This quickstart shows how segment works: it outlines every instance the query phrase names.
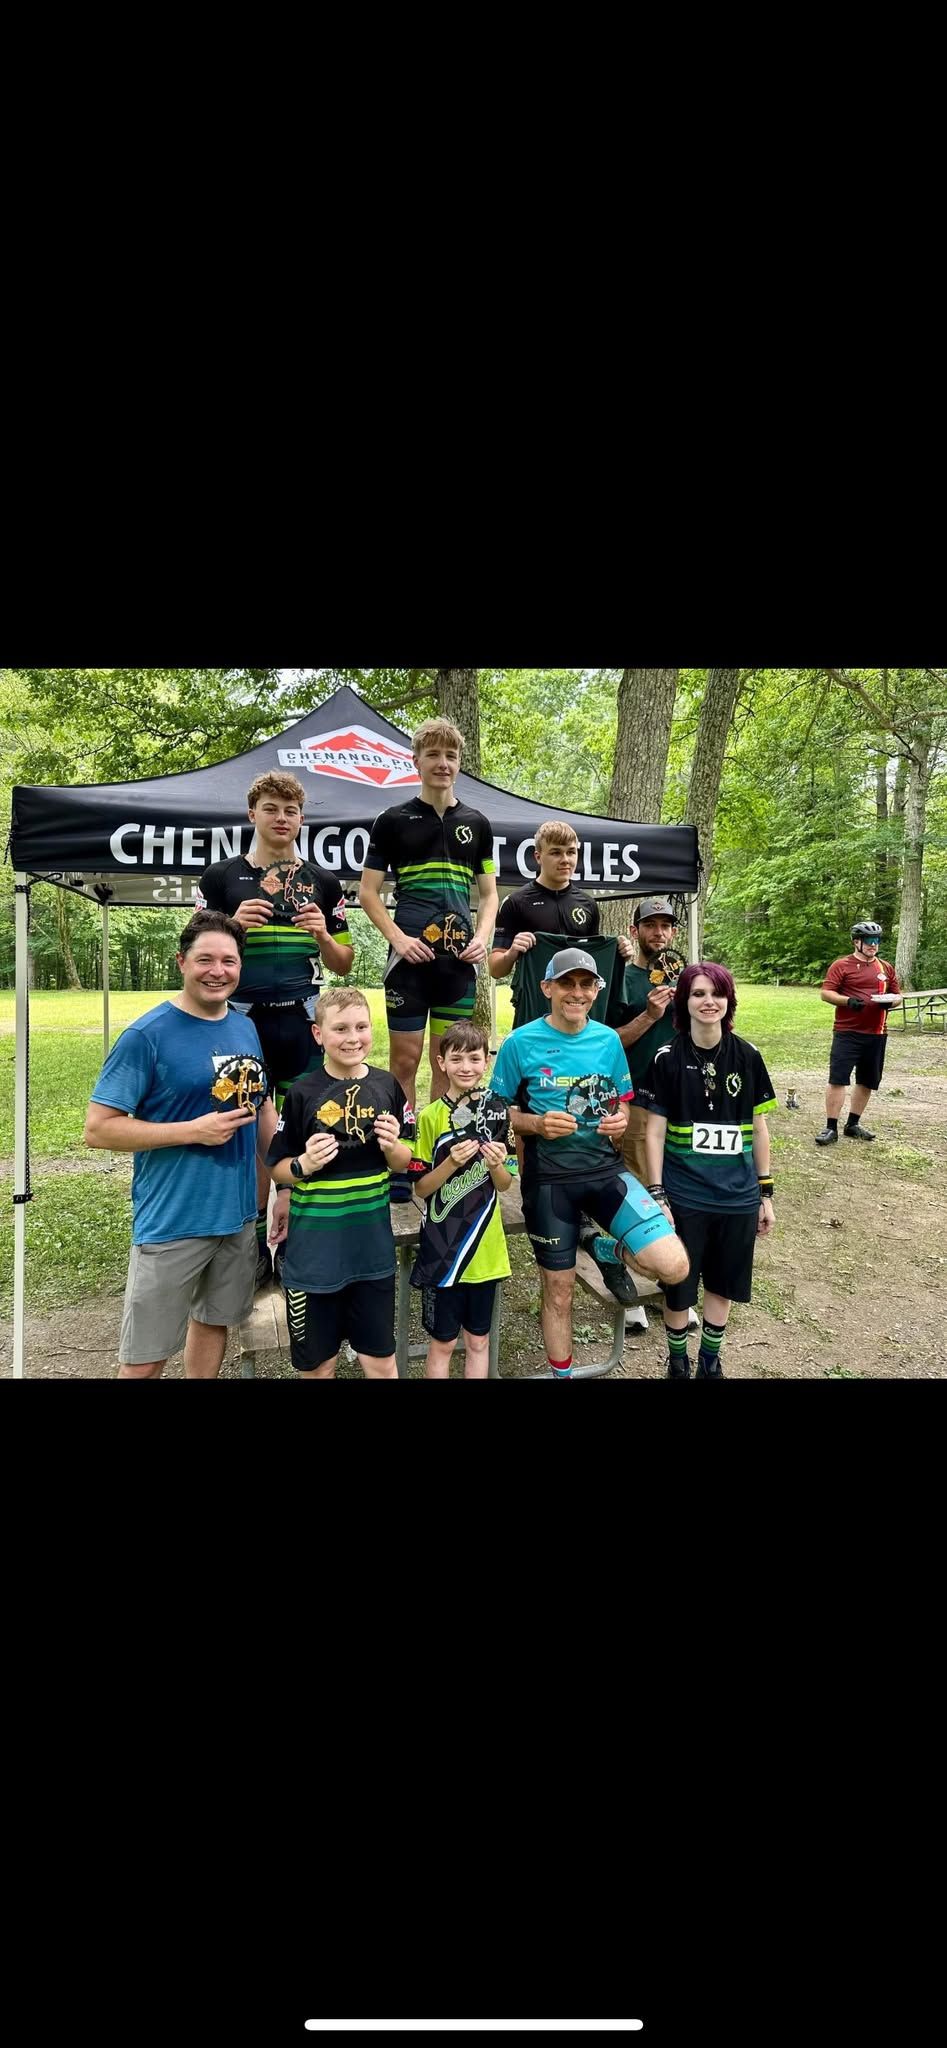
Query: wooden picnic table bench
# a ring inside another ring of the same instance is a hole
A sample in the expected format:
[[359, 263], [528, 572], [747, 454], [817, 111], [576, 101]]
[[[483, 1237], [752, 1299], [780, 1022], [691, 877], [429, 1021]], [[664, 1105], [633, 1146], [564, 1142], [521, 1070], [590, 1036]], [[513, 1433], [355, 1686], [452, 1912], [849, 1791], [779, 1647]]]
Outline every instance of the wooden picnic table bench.
[[922, 991], [908, 991], [903, 994], [901, 1005], [893, 1012], [901, 1017], [903, 1030], [907, 1031], [909, 1026], [923, 1029], [924, 1025], [929, 1022], [947, 1032], [947, 988]]
[[[411, 1275], [423, 1211], [415, 1199], [391, 1206], [391, 1218], [397, 1257], [397, 1295], [395, 1348], [399, 1377], [407, 1378], [411, 1359], [426, 1356], [427, 1345], [410, 1345]], [[255, 1378], [257, 1355], [276, 1352], [289, 1364], [290, 1354], [284, 1295], [275, 1283], [260, 1290], [250, 1317], [238, 1328], [242, 1378]], [[625, 1309], [608, 1291], [593, 1260], [581, 1248], [576, 1259], [577, 1286], [608, 1309], [612, 1318], [612, 1349], [606, 1362], [575, 1367], [574, 1378], [593, 1378], [605, 1375], [621, 1362], [625, 1341]], [[515, 1184], [499, 1197], [505, 1232], [509, 1238], [525, 1231], [519, 1183]], [[489, 1344], [489, 1378], [499, 1379], [499, 1346], [504, 1282], [497, 1287]], [[659, 1293], [653, 1282], [636, 1273], [634, 1282], [641, 1301]], [[551, 1371], [529, 1377], [552, 1378]]]

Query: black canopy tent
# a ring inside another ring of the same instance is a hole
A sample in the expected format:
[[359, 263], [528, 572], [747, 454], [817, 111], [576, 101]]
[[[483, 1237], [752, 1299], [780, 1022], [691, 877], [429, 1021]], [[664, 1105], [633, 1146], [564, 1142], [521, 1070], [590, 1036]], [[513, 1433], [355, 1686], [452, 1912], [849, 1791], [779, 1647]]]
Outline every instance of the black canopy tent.
[[[11, 852], [15, 867], [37, 879], [53, 880], [114, 904], [166, 905], [193, 901], [195, 883], [208, 864], [248, 849], [252, 835], [246, 813], [246, 791], [257, 776], [269, 770], [292, 771], [305, 784], [307, 795], [301, 852], [351, 885], [361, 872], [371, 824], [378, 811], [411, 795], [419, 786], [407, 738], [346, 687], [282, 734], [230, 760], [199, 770], [111, 786], [19, 787], [13, 793]], [[582, 851], [576, 879], [599, 893], [618, 896], [664, 890], [687, 896], [697, 890], [698, 852], [695, 828], [640, 825], [557, 809], [576, 829]], [[503, 890], [520, 886], [536, 872], [531, 850], [535, 831], [551, 808], [461, 773], [457, 787], [460, 798], [485, 813], [493, 825], [499, 884]]]
[[[306, 787], [305, 821], [300, 837], [302, 855], [335, 875], [351, 896], [364, 863], [371, 825], [378, 812], [415, 794], [420, 786], [408, 738], [346, 687], [283, 733], [232, 759], [203, 769], [126, 783], [69, 787], [14, 787], [9, 855], [16, 872], [16, 994], [14, 1376], [23, 1376], [25, 1204], [29, 1197], [28, 1132], [28, 906], [32, 884], [45, 881], [99, 901], [103, 920], [103, 1045], [109, 1044], [108, 906], [192, 907], [200, 875], [211, 863], [248, 851], [252, 837], [245, 796], [255, 778], [270, 770], [293, 771]], [[539, 804], [462, 772], [457, 795], [490, 818], [500, 895], [522, 885], [537, 871], [532, 843], [539, 824], [553, 814], [572, 823], [581, 846], [576, 880], [599, 896], [628, 897], [660, 891], [678, 896], [692, 908], [700, 879], [696, 829], [635, 824]]]

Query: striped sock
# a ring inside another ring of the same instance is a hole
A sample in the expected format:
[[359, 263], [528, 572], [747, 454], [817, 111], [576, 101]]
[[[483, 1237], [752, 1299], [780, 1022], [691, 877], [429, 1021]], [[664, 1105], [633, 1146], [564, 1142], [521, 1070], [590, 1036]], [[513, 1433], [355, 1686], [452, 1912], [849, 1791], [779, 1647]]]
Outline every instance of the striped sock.
[[258, 1210], [256, 1220], [256, 1236], [258, 1245], [262, 1246], [266, 1244], [267, 1228], [267, 1205]]
[[688, 1329], [686, 1325], [683, 1329], [678, 1331], [665, 1325], [665, 1334], [668, 1342], [670, 1359], [674, 1362], [684, 1362], [687, 1358], [687, 1347]]
[[714, 1326], [703, 1320], [698, 1359], [698, 1365], [702, 1362], [708, 1366], [714, 1366], [718, 1361], [725, 1334], [725, 1326]]
[[550, 1358], [549, 1362], [554, 1379], [565, 1379], [573, 1376], [573, 1359], [571, 1355], [566, 1361], [557, 1361]]

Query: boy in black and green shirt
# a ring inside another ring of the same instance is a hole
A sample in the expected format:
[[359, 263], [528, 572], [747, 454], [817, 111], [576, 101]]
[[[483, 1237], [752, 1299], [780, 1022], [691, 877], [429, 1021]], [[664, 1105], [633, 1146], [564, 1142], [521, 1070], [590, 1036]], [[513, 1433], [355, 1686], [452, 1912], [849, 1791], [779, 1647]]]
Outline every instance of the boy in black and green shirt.
[[339, 987], [320, 998], [313, 1030], [324, 1050], [324, 1068], [290, 1088], [268, 1157], [275, 1183], [292, 1189], [288, 1238], [283, 1273], [293, 1365], [302, 1378], [334, 1379], [341, 1340], [348, 1336], [368, 1379], [397, 1377], [394, 1352], [395, 1250], [389, 1210], [389, 1171], [406, 1171], [411, 1158], [414, 1116], [396, 1079], [366, 1063], [372, 1037], [370, 1009], [363, 992]]
[[[460, 770], [463, 735], [445, 719], [432, 719], [422, 725], [411, 742], [420, 783], [419, 795], [380, 814], [373, 824], [359, 891], [360, 904], [390, 947], [384, 978], [392, 1070], [412, 1102], [427, 1022], [430, 1017], [431, 1098], [442, 1092], [443, 1078], [436, 1061], [438, 1041], [454, 1021], [471, 1018], [474, 1006], [477, 968], [485, 959], [497, 909], [493, 831], [485, 815], [455, 797], [455, 786]], [[382, 898], [389, 870], [395, 879], [395, 915], [390, 915]], [[473, 890], [480, 898], [475, 928], [470, 907]]]

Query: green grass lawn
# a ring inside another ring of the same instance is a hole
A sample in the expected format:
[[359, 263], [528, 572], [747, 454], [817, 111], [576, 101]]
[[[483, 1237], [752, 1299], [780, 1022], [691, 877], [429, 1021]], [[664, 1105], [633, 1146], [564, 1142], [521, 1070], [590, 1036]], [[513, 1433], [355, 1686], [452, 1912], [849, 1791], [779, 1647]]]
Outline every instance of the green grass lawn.
[[[101, 996], [57, 991], [31, 998], [30, 1103], [31, 1152], [35, 1159], [83, 1155], [82, 1130], [89, 1097], [102, 1061]], [[739, 989], [736, 1028], [758, 1045], [770, 1067], [821, 1069], [827, 1062], [832, 1014], [814, 989], [742, 985]], [[14, 1002], [12, 991], [0, 992], [0, 1158], [9, 1157], [13, 1146]], [[903, 1036], [896, 1022], [892, 1029], [893, 1044], [911, 1048], [911, 1070], [919, 1074], [943, 1072], [943, 1033]], [[111, 995], [112, 1043], [126, 1025], [162, 1000], [160, 994], [123, 992]], [[382, 991], [368, 990], [373, 1022], [373, 1062], [387, 1068], [387, 1031]], [[499, 1043], [508, 1033], [511, 1023], [509, 990], [498, 989], [497, 1012]], [[419, 1074], [418, 1101], [422, 1106], [429, 1100], [430, 1074], [426, 1053]]]
[[[131, 1161], [121, 1158], [111, 1174], [83, 1148], [82, 1133], [87, 1104], [102, 1061], [101, 996], [64, 992], [35, 995], [31, 1000], [30, 1123], [35, 1199], [27, 1208], [29, 1306], [36, 1312], [93, 1294], [120, 1290], [124, 1282], [129, 1238]], [[736, 1029], [759, 1046], [771, 1070], [826, 1072], [832, 1015], [813, 989], [741, 986]], [[9, 1160], [13, 1147], [14, 999], [11, 991], [0, 993], [0, 1159]], [[945, 1073], [944, 1034], [903, 1036], [896, 1025], [892, 1034], [898, 1064], [919, 1075]], [[162, 1000], [160, 993], [125, 993], [111, 996], [112, 1040], [127, 1024]], [[387, 1031], [382, 991], [367, 991], [373, 1019], [373, 1062], [387, 1067]], [[0, 1313], [9, 1313], [13, 1231], [0, 1231]], [[498, 989], [498, 1033], [501, 1042], [511, 1026], [509, 990]], [[43, 1175], [43, 1160], [71, 1158], [76, 1162], [72, 1172]], [[419, 1075], [418, 1105], [429, 1101], [430, 1073], [426, 1054]]]

